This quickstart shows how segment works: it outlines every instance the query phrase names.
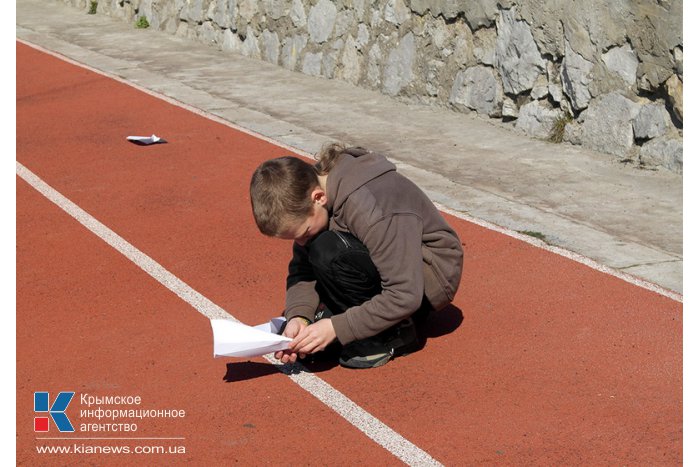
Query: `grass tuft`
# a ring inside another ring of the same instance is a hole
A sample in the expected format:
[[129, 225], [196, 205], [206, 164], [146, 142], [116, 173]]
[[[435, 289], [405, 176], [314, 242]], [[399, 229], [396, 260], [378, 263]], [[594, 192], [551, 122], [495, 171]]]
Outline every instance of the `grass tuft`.
[[150, 25], [146, 17], [144, 16], [140, 16], [136, 22], [134, 27], [141, 29], [145, 29], [149, 27]]
[[555, 143], [562, 143], [564, 135], [566, 126], [568, 124], [573, 120], [571, 116], [565, 115], [556, 119], [552, 128], [549, 135], [548, 141]]
[[518, 231], [518, 233], [530, 236], [538, 239], [544, 241], [546, 241], [546, 237], [542, 232], [523, 230], [525, 231]]

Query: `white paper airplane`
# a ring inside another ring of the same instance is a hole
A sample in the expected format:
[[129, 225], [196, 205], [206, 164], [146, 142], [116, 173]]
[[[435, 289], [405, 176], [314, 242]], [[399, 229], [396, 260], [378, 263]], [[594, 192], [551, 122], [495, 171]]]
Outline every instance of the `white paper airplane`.
[[243, 357], [251, 357], [264, 355], [275, 351], [287, 349], [292, 339], [278, 334], [286, 318], [274, 318], [269, 322], [253, 327], [227, 319], [211, 319], [214, 341], [214, 356]]

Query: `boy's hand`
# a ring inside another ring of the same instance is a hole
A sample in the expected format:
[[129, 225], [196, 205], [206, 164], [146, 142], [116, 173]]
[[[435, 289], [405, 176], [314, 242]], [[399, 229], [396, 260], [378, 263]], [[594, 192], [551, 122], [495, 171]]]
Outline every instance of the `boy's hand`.
[[[308, 326], [307, 322], [303, 318], [295, 317], [288, 321], [283, 334], [286, 337], [294, 339], [300, 332], [302, 330]], [[274, 354], [275, 358], [285, 363], [294, 363], [297, 359], [297, 357], [304, 358], [305, 354], [298, 355], [297, 352], [293, 351], [290, 342], [290, 349], [279, 351]]]
[[302, 359], [307, 354], [311, 354], [323, 350], [336, 338], [336, 334], [330, 319], [321, 319], [315, 323], [305, 327], [296, 335], [290, 345], [290, 350], [299, 354]]

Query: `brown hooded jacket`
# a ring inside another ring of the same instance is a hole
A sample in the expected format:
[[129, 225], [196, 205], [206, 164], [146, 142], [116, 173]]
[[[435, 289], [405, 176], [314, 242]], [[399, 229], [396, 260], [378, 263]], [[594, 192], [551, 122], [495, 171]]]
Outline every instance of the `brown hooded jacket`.
[[[424, 294], [437, 311], [452, 301], [459, 285], [462, 271], [463, 254], [460, 240], [427, 196], [412, 182], [397, 172], [396, 167], [383, 156], [360, 148], [352, 148], [345, 151], [328, 175], [326, 182], [330, 222], [329, 229], [351, 233], [367, 247], [381, 277], [382, 292], [363, 304], [331, 318], [338, 340], [344, 345], [352, 341], [375, 335], [414, 313], [420, 306]], [[305, 248], [295, 244], [293, 258], [290, 264], [290, 275], [294, 272], [295, 279], [288, 282], [285, 316], [289, 319], [294, 316], [303, 316], [312, 321], [319, 301]], [[309, 271], [307, 277], [300, 277], [300, 271]]]

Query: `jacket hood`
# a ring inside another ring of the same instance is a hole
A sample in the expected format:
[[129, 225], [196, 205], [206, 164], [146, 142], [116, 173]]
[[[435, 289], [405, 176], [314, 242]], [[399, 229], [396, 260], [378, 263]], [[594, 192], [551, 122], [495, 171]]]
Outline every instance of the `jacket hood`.
[[391, 171], [396, 171], [396, 166], [390, 162], [382, 155], [370, 152], [363, 148], [349, 148], [341, 155], [333, 168], [329, 173], [326, 182], [326, 194], [328, 198], [328, 204], [332, 211], [339, 209], [351, 194], [371, 180]]

